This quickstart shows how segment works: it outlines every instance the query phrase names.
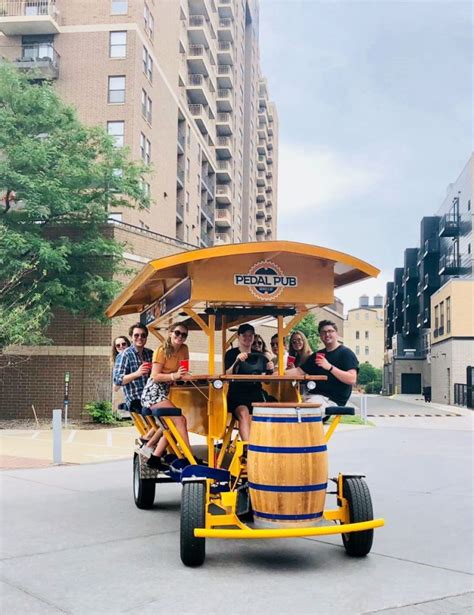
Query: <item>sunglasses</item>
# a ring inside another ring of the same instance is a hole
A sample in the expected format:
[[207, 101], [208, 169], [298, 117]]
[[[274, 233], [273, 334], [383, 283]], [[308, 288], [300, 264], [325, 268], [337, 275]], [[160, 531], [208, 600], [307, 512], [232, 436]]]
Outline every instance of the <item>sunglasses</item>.
[[127, 344], [124, 342], [120, 343], [115, 344], [115, 347], [118, 348], [127, 347]]
[[255, 346], [259, 345], [259, 346], [263, 345], [263, 342], [258, 340], [257, 339], [254, 343], [254, 345], [257, 345]]
[[189, 333], [178, 330], [174, 330], [176, 331], [173, 331], [174, 335], [178, 337], [181, 337], [182, 339], [186, 339]]
[[147, 334], [143, 333], [139, 333], [137, 334], [133, 334], [133, 338], [137, 339], [138, 338], [146, 339], [147, 338]]

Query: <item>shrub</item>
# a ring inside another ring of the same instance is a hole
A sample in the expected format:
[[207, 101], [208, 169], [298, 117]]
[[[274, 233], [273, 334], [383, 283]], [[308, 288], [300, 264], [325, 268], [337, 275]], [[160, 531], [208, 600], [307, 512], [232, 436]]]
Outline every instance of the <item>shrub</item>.
[[376, 380], [377, 381], [368, 382], [365, 386], [365, 393], [370, 394], [379, 394], [382, 388], [382, 381]]
[[91, 402], [85, 405], [84, 407], [91, 417], [94, 422], [104, 424], [114, 424], [118, 421], [116, 417], [112, 410], [112, 405], [110, 401], [97, 401], [95, 402]]

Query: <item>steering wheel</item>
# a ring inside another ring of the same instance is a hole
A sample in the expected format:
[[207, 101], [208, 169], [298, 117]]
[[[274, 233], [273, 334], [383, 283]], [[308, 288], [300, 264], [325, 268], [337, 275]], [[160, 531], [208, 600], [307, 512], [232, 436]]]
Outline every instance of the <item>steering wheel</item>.
[[261, 353], [249, 353], [246, 360], [238, 362], [234, 369], [234, 374], [249, 375], [254, 375], [263, 374], [267, 373], [267, 367], [268, 359]]

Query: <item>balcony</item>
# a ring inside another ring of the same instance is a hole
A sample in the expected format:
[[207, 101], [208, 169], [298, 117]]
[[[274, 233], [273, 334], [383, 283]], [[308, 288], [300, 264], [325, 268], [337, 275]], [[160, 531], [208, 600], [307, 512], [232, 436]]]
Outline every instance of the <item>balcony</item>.
[[233, 19], [234, 17], [234, 9], [232, 4], [233, 0], [217, 0], [219, 17]]
[[217, 53], [218, 59], [218, 63], [224, 65], [233, 65], [234, 59], [233, 44], [228, 41], [219, 41], [218, 46]]
[[214, 226], [214, 207], [206, 204], [201, 204], [201, 218], [205, 220], [207, 226]]
[[266, 203], [266, 207], [272, 207], [273, 204], [271, 199], [267, 199]]
[[453, 254], [448, 254], [441, 256], [439, 263], [439, 275], [450, 276], [454, 276], [462, 274], [462, 269], [459, 257]]
[[223, 228], [230, 228], [232, 225], [231, 212], [227, 209], [216, 209], [215, 214], [215, 223], [216, 227]]
[[177, 199], [176, 212], [176, 217], [179, 222], [183, 222], [184, 216], [184, 201], [181, 197]]
[[177, 168], [177, 187], [178, 189], [182, 189], [184, 188], [185, 178], [185, 174], [184, 169]]
[[202, 74], [189, 74], [188, 77], [187, 92], [189, 101], [194, 104], [209, 105], [213, 104], [213, 98], [212, 92], [215, 91], [212, 83], [206, 75]]
[[260, 155], [266, 155], [267, 153], [267, 145], [266, 138], [261, 136], [258, 140], [257, 145], [257, 150]]
[[425, 240], [423, 248], [423, 257], [425, 258], [429, 256], [430, 255], [435, 255], [439, 254], [439, 250], [440, 248], [439, 243], [439, 239], [437, 238], [432, 238]]
[[265, 234], [266, 230], [263, 221], [257, 221], [256, 227], [256, 231], [257, 235], [264, 234]]
[[272, 212], [271, 210], [267, 210], [265, 218], [265, 219], [268, 223], [271, 219], [272, 221]]
[[232, 192], [230, 186], [226, 185], [216, 185], [216, 202], [221, 205], [227, 205], [231, 203], [232, 196]]
[[190, 73], [204, 74], [208, 77], [211, 73], [211, 58], [209, 50], [203, 45], [190, 45], [188, 51], [187, 62]]
[[258, 203], [263, 202], [265, 202], [266, 198], [265, 189], [264, 187], [258, 187], [257, 190], [257, 201]]
[[256, 182], [258, 187], [265, 187], [266, 183], [266, 176], [265, 171], [258, 171], [257, 178]]
[[212, 183], [209, 176], [207, 176], [207, 178], [204, 174], [201, 178], [201, 188], [202, 192], [203, 190], [207, 191], [208, 194], [211, 199], [215, 198], [214, 197], [214, 191]]
[[263, 171], [265, 171], [267, 167], [266, 162], [266, 156], [264, 155], [258, 155], [257, 162], [257, 169]]
[[233, 109], [233, 93], [232, 89], [226, 88], [220, 88], [217, 92], [217, 108], [218, 112], [231, 112]]
[[23, 45], [21, 49], [21, 58], [17, 59], [13, 64], [18, 70], [32, 72], [31, 77], [37, 79], [57, 79], [59, 76], [59, 61], [60, 57], [51, 43], [37, 43], [39, 44]]
[[414, 265], [410, 265], [405, 267], [403, 277], [403, 283], [408, 283], [408, 281], [412, 281], [418, 279], [418, 268]]
[[219, 64], [217, 72], [218, 74], [218, 83], [219, 89], [229, 89], [233, 87], [233, 69], [232, 65], [226, 64]]
[[207, 19], [205, 15], [190, 15], [189, 18], [188, 34], [189, 42], [193, 45], [202, 45], [209, 48], [209, 36], [210, 32], [208, 23]]
[[219, 41], [233, 42], [233, 20], [229, 18], [219, 19], [218, 30], [218, 35]]
[[232, 118], [231, 114], [227, 113], [218, 113], [216, 120], [216, 130], [218, 136], [227, 136], [231, 135], [233, 131], [232, 126]]
[[459, 236], [460, 232], [460, 225], [459, 214], [451, 212], [442, 216], [439, 225], [439, 237], [454, 237]]
[[178, 155], [183, 155], [185, 152], [185, 135], [181, 133], [178, 133], [177, 139], [177, 143]]
[[218, 159], [226, 159], [231, 158], [232, 154], [232, 139], [227, 136], [218, 136], [216, 144], [216, 152]]
[[231, 181], [232, 168], [232, 164], [230, 160], [217, 160], [217, 166], [216, 175], [218, 183], [227, 183]]
[[188, 105], [190, 113], [194, 116], [196, 123], [202, 134], [208, 134], [210, 131], [210, 120], [208, 108], [201, 104], [190, 104]]
[[227, 244], [231, 243], [231, 237], [229, 233], [220, 232], [216, 232], [215, 235], [215, 243], [218, 244], [218, 243], [223, 244], [221, 243]]
[[0, 0], [0, 32], [7, 36], [28, 35], [58, 34], [60, 30], [58, 21], [59, 19], [59, 14], [54, 0]]
[[258, 218], [265, 218], [265, 210], [263, 206], [259, 204], [257, 205], [256, 216]]

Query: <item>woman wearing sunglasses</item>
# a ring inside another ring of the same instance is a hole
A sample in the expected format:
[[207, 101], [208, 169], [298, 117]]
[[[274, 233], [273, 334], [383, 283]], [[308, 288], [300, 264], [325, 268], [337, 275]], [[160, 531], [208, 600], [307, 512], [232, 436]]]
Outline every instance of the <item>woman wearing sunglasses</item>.
[[265, 342], [261, 335], [257, 334], [255, 334], [254, 341], [251, 348], [252, 352], [258, 352], [262, 353], [267, 357], [268, 361], [271, 361], [272, 359], [271, 353], [269, 352]]
[[[152, 361], [152, 372], [142, 395], [142, 404], [144, 411], [159, 408], [171, 408], [175, 407], [168, 397], [171, 384], [184, 376], [188, 371], [181, 365], [181, 361], [189, 361], [189, 351], [185, 341], [188, 335], [188, 329], [183, 323], [170, 325], [167, 338], [164, 344], [154, 351]], [[167, 447], [167, 441], [162, 435], [162, 430], [158, 430], [151, 438], [148, 443], [148, 449], [153, 450], [148, 461], [148, 465], [153, 468], [164, 469], [165, 465], [161, 458]], [[171, 418], [181, 436], [191, 450], [191, 447], [188, 436], [185, 416]]]
[[[119, 336], [114, 339], [112, 346], [112, 365], [114, 367], [117, 356], [121, 353], [127, 348], [130, 347], [130, 343], [129, 339], [125, 336]], [[119, 386], [114, 384], [113, 388], [114, 392], [118, 392], [122, 388]]]

